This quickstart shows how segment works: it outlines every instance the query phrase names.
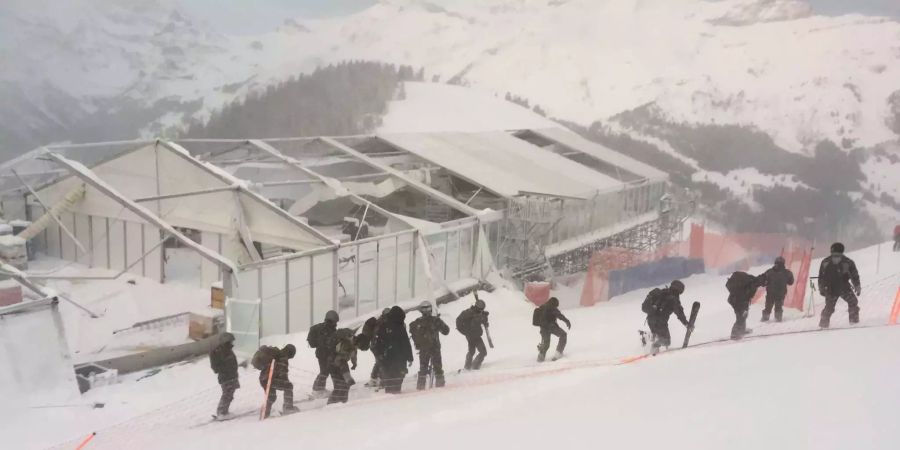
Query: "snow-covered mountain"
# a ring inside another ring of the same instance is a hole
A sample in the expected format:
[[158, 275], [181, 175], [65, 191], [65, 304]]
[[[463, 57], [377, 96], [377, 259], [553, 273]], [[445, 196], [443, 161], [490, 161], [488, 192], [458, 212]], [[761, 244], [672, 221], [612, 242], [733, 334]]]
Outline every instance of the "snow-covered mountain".
[[814, 16], [804, 0], [455, 0], [430, 3], [422, 0], [385, 0], [355, 15], [325, 20], [292, 19], [272, 32], [257, 36], [220, 36], [165, 1], [116, 1], [101, 9], [80, 0], [41, 8], [33, 2], [15, 3], [0, 12], [2, 38], [4, 69], [0, 75], [0, 89], [10, 99], [0, 112], [6, 128], [22, 123], [37, 133], [43, 126], [65, 128], [102, 109], [131, 108], [137, 103], [155, 111], [142, 132], [155, 133], [193, 118], [202, 119], [227, 102], [279, 80], [326, 63], [350, 59], [373, 59], [422, 67], [430, 74], [500, 93], [512, 92], [542, 106], [552, 116], [586, 125], [651, 103], [667, 121], [692, 124], [729, 123], [755, 126], [773, 136], [778, 145], [796, 152], [809, 151], [821, 138], [867, 146], [898, 138], [896, 111], [887, 99], [900, 90], [900, 23], [886, 18], [851, 15], [839, 17]]

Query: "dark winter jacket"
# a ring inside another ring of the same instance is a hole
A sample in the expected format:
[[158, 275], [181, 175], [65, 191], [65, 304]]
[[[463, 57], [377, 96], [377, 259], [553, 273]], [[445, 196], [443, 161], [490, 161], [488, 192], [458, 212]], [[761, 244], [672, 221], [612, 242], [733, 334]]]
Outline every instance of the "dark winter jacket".
[[328, 359], [331, 355], [331, 350], [327, 344], [336, 330], [336, 323], [327, 320], [317, 324], [310, 328], [307, 338], [310, 347], [315, 348], [315, 356], [319, 359]]
[[[279, 351], [279, 353], [275, 360], [274, 368], [274, 372], [272, 377], [273, 385], [277, 386], [289, 381], [289, 358], [282, 355]], [[269, 368], [267, 367], [260, 371], [259, 381], [264, 388], [268, 381], [269, 372]]]
[[413, 353], [405, 323], [405, 318], [406, 314], [401, 307], [393, 306], [388, 314], [385, 321], [378, 331], [375, 344], [372, 350], [378, 354], [386, 366], [397, 367], [413, 361]]
[[441, 348], [439, 334], [448, 335], [450, 330], [449, 326], [439, 317], [423, 315], [412, 322], [409, 327], [410, 332], [417, 349], [428, 351], [439, 349]]
[[687, 324], [687, 319], [680, 301], [680, 294], [668, 287], [654, 289], [649, 293], [642, 305], [642, 309], [648, 316], [648, 318], [668, 320], [673, 312], [682, 324]]
[[853, 260], [843, 255], [826, 257], [821, 263], [818, 276], [818, 285], [820, 293], [825, 296], [834, 295], [839, 295], [850, 291], [851, 287], [860, 287], [860, 281], [859, 274]]
[[728, 303], [736, 308], [743, 309], [748, 308], [759, 287], [765, 285], [766, 279], [764, 275], [756, 276], [751, 275], [744, 272], [734, 272], [726, 283], [729, 292]]
[[541, 328], [551, 328], [557, 324], [557, 320], [562, 320], [569, 328], [571, 325], [570, 321], [563, 315], [558, 307], [551, 306], [550, 304], [546, 304], [541, 307], [543, 309], [542, 314], [542, 321]]
[[484, 310], [480, 310], [474, 306], [473, 306], [460, 313], [460, 317], [458, 317], [457, 322], [464, 326], [459, 331], [467, 337], [479, 337], [483, 335], [483, 327], [489, 326], [488, 317], [488, 311]]
[[783, 266], [776, 265], [769, 269], [763, 274], [767, 295], [781, 296], [783, 297], [787, 291], [787, 286], [794, 285], [794, 275], [790, 270]]
[[233, 350], [233, 342], [224, 342], [212, 350], [209, 355], [210, 363], [213, 372], [217, 374], [219, 384], [238, 379], [238, 364], [236, 356]]

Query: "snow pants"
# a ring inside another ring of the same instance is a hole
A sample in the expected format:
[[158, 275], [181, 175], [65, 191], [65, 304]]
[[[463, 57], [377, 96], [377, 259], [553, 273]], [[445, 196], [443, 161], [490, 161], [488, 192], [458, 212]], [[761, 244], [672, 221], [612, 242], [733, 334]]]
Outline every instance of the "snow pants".
[[[477, 335], [466, 335], [468, 346], [468, 351], [466, 356], [464, 368], [467, 370], [479, 370], [486, 356], [487, 352], [484, 342], [481, 336]], [[474, 355], [477, 349], [477, 356]]]
[[235, 391], [240, 387], [238, 379], [234, 379], [220, 383], [220, 385], [222, 392], [217, 408], [217, 415], [222, 416], [228, 414], [230, 406], [233, 400]]
[[545, 355], [550, 347], [551, 335], [558, 337], [558, 342], [555, 350], [559, 353], [563, 352], [567, 343], [567, 332], [562, 329], [558, 324], [553, 324], [553, 325], [540, 328], [541, 342], [539, 349], [540, 355]]
[[776, 321], [781, 321], [783, 316], [783, 308], [786, 292], [775, 292], [767, 290], [766, 294], [765, 305], [763, 312], [763, 320], [768, 320], [774, 306], [775, 318]]
[[735, 315], [735, 322], [731, 331], [731, 339], [741, 339], [746, 333], [746, 322], [749, 309], [749, 303], [745, 303], [740, 303], [731, 304]]
[[651, 316], [647, 316], [647, 322], [652, 334], [653, 339], [652, 346], [655, 347], [669, 347], [671, 343], [671, 338], [668, 323], [668, 317]]
[[820, 327], [827, 328], [830, 324], [830, 316], [834, 313], [837, 301], [840, 298], [844, 300], [848, 305], [849, 323], [859, 323], [859, 311], [858, 300], [856, 296], [851, 290], [847, 289], [837, 295], [830, 294], [825, 296], [826, 305], [822, 312], [822, 315], [820, 321]]
[[382, 384], [384, 387], [386, 393], [399, 394], [402, 389], [402, 383], [408, 371], [406, 365], [405, 361], [396, 362], [384, 361], [382, 363]]
[[312, 389], [314, 392], [323, 391], [326, 389], [326, 384], [328, 377], [330, 373], [330, 366], [328, 357], [321, 357], [317, 355], [317, 357], [319, 368], [319, 372], [316, 377], [313, 384]]
[[330, 367], [330, 375], [333, 385], [333, 390], [327, 402], [328, 404], [335, 403], [346, 403], [349, 398], [349, 389], [355, 382], [352, 377], [347, 363], [344, 362], [339, 364], [332, 364]]
[[439, 347], [434, 349], [419, 350], [419, 360], [420, 366], [417, 381], [417, 389], [422, 390], [425, 388], [428, 375], [433, 371], [435, 378], [435, 387], [443, 387], [445, 383], [442, 361], [441, 349]]
[[[283, 410], [287, 410], [293, 408], [293, 384], [288, 380], [284, 379], [272, 378], [272, 384], [267, 397], [265, 409], [265, 417], [269, 417], [273, 405], [277, 397], [277, 391], [283, 391]], [[260, 383], [262, 388], [265, 392], [267, 380], [260, 379]]]

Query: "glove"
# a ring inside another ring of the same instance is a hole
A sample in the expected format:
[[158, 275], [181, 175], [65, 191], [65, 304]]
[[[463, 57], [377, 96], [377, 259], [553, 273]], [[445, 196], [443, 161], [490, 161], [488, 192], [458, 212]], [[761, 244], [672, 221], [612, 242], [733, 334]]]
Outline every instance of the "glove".
[[354, 362], [351, 367], [351, 370], [356, 370], [357, 366], [356, 362], [355, 364]]
[[861, 295], [861, 286], [854, 286], [853, 289], [854, 293], [858, 296]]
[[488, 316], [489, 315], [489, 311], [483, 311], [484, 316]]
[[566, 325], [568, 330], [571, 330], [572, 326], [571, 327], [571, 322], [567, 322]]

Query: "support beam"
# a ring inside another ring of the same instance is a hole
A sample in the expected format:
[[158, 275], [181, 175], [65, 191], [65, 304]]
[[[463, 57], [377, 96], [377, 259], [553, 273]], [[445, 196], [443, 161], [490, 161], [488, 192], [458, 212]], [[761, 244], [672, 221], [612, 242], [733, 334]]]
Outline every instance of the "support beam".
[[[80, 249], [83, 254], [90, 254], [83, 245], [69, 229], [62, 222], [62, 221], [55, 215], [61, 211], [55, 211], [49, 207], [31, 187], [19, 175], [14, 169], [10, 171], [21, 183], [41, 206], [44, 210], [46, 214], [50, 216], [75, 244]], [[84, 196], [83, 189], [79, 197], [79, 198]], [[67, 200], [63, 200], [64, 203]]]
[[134, 199], [134, 202], [139, 203], [152, 201], [165, 200], [200, 195], [229, 191], [233, 191], [238, 188], [234, 186], [225, 186], [227, 187], [214, 188], [201, 190], [182, 193], [153, 196]]
[[226, 271], [235, 271], [236, 267], [233, 262], [193, 241], [147, 209], [131, 200], [126, 198], [109, 185], [103, 181], [87, 168], [81, 164], [54, 153], [47, 153], [52, 159], [67, 169], [84, 182], [115, 201], [144, 220], [167, 232], [180, 242], [198, 253], [204, 258]]
[[14, 267], [0, 260], [0, 270], [6, 275], [10, 277], [33, 292], [43, 297], [43, 300], [25, 302], [0, 308], [0, 315], [11, 313], [30, 308], [36, 306], [40, 306], [40, 302], [52, 303], [56, 297], [62, 298], [77, 308], [85, 312], [92, 318], [98, 318], [99, 316], [65, 295], [59, 294], [38, 284], [31, 281], [28, 276]]
[[362, 153], [331, 138], [325, 137], [318, 139], [333, 148], [344, 153], [355, 157], [359, 160], [375, 168], [379, 169], [400, 179], [421, 193], [433, 198], [446, 205], [458, 211], [470, 216], [477, 216], [479, 211], [425, 184], [409, 178], [401, 172], [389, 166], [375, 160]]

